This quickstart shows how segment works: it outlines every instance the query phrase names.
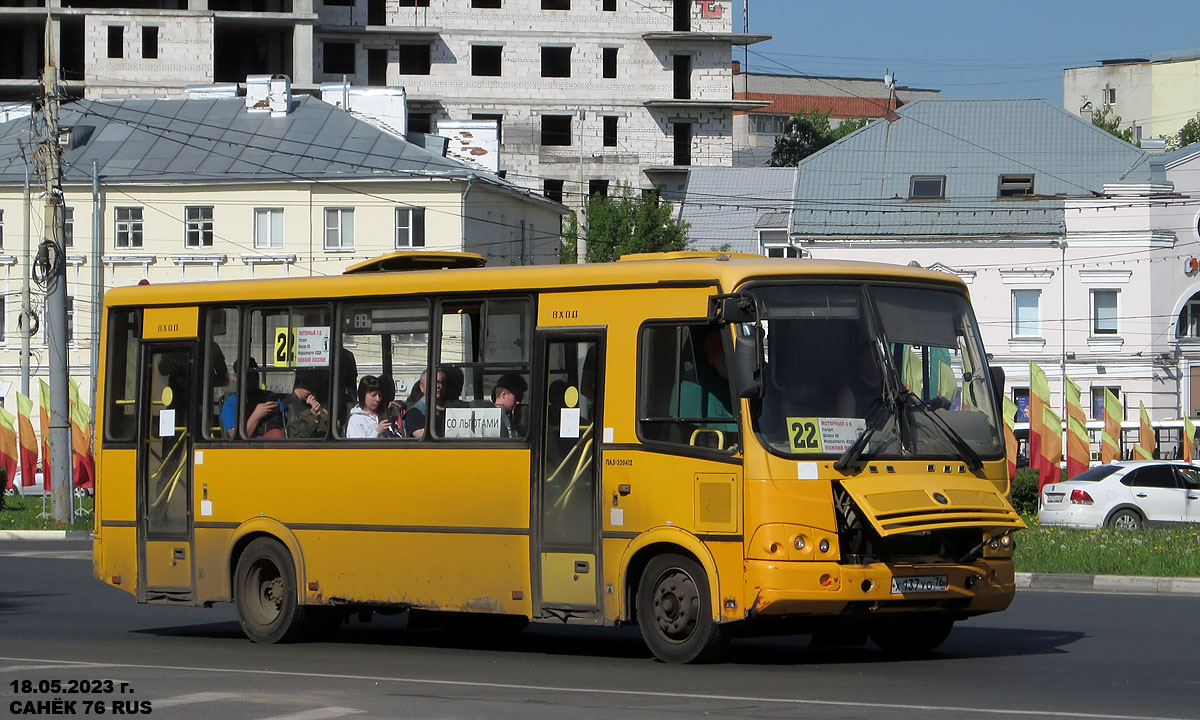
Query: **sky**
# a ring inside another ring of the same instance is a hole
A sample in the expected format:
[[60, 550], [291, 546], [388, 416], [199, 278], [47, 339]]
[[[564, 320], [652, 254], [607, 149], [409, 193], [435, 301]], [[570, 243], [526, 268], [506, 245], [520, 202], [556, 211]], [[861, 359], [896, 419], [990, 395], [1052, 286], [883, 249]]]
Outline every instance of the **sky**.
[[[1100, 59], [1148, 57], [1158, 52], [1200, 48], [1200, 0], [1162, 0], [1152, 3], [1104, 0], [1046, 0], [1030, 3], [998, 3], [975, 0], [749, 0], [749, 32], [772, 34], [773, 40], [749, 46], [750, 72], [881, 78], [889, 68], [900, 86], [941, 90], [943, 98], [1041, 98], [1062, 106], [1063, 69], [1096, 64]], [[735, 31], [744, 29], [741, 0], [733, 0]], [[744, 60], [743, 48], [734, 48], [734, 60]]]

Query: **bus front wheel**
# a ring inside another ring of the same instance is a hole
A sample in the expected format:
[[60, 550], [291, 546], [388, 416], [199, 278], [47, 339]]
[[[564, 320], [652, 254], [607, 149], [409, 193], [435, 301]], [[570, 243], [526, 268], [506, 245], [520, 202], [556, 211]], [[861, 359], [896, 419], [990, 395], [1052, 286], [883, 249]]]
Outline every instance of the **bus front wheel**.
[[289, 553], [281, 544], [271, 538], [257, 538], [249, 544], [239, 558], [235, 573], [235, 601], [241, 626], [248, 638], [255, 642], [268, 644], [296, 639], [302, 630], [303, 612], [297, 601], [296, 575]]
[[686, 663], [704, 659], [712, 654], [719, 646], [723, 637], [722, 628], [713, 618], [707, 578], [702, 567], [692, 559], [677, 554], [665, 554], [651, 559], [642, 572], [637, 594], [637, 619], [644, 641], [653, 654], [663, 662]]

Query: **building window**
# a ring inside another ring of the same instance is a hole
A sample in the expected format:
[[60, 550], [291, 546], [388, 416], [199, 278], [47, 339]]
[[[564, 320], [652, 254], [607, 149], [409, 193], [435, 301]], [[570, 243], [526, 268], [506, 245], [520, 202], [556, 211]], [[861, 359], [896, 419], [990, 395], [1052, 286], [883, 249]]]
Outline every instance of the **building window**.
[[673, 15], [673, 30], [679, 32], [691, 32], [691, 14], [693, 2], [690, 0], [674, 0]]
[[[70, 207], [63, 207], [63, 219], [62, 223], [63, 235], [63, 245], [66, 249], [73, 247], [74, 225], [74, 209]], [[2, 233], [0, 233], [0, 240], [2, 240]], [[0, 248], [2, 248], [2, 242], [0, 242]]]
[[604, 79], [613, 79], [617, 78], [617, 64], [618, 48], [614, 47], [606, 47], [602, 49], [602, 74]]
[[388, 50], [381, 48], [366, 48], [367, 72], [367, 86], [383, 86], [387, 84], [387, 60]]
[[430, 4], [429, 0], [398, 0], [398, 7], [429, 7]]
[[541, 120], [541, 145], [546, 146], [572, 146], [572, 115], [542, 115]]
[[618, 116], [603, 116], [603, 143], [604, 147], [617, 147], [618, 143], [617, 137], [618, 133]]
[[190, 206], [185, 208], [185, 247], [192, 248], [212, 247], [214, 231], [213, 224], [213, 206]]
[[1103, 90], [1103, 100], [1106, 105], [1115, 105], [1117, 101], [1117, 93], [1116, 88], [1106, 87]]
[[771, 258], [799, 258], [803, 257], [799, 248], [789, 245], [764, 246], [764, 256]]
[[75, 317], [74, 306], [74, 297], [69, 295], [65, 299], [66, 322], [65, 326], [67, 337], [67, 342], [72, 345], [75, 341], [74, 334], [74, 321]]
[[284, 247], [283, 228], [283, 208], [256, 208], [254, 212], [254, 221], [255, 249], [276, 249]]
[[1029, 422], [1029, 409], [1030, 399], [1029, 388], [1025, 387], [1014, 387], [1011, 392], [1013, 401], [1017, 408], [1017, 412], [1015, 422]]
[[546, 10], [570, 10], [571, 6], [570, 0], [541, 0], [541, 9]]
[[158, 39], [158, 26], [144, 26], [142, 29], [142, 55], [143, 59], [157, 59], [159, 56]]
[[691, 99], [691, 94], [690, 84], [691, 76], [691, 56], [687, 55], [674, 55], [673, 60], [674, 82], [674, 99]]
[[1121, 386], [1092, 386], [1091, 390], [1092, 398], [1092, 415], [1093, 419], [1104, 420], [1105, 400], [1105, 390], [1110, 391], [1119, 402], [1121, 398]]
[[502, 76], [502, 46], [488, 45], [472, 45], [471, 71], [473, 76]]
[[1118, 290], [1092, 290], [1092, 335], [1118, 335]]
[[617, 8], [617, 0], [603, 0], [602, 10], [609, 12], [615, 12]]
[[355, 43], [342, 43], [326, 42], [323, 46], [323, 69], [325, 73], [353, 75], [355, 71]]
[[353, 7], [355, 3], [354, 0], [323, 0], [323, 4], [326, 6], [342, 6]]
[[946, 176], [929, 176], [915, 175], [910, 177], [910, 188], [909, 199], [945, 199], [945, 194]]
[[597, 196], [604, 197], [608, 197], [609, 180], [607, 179], [598, 178], [589, 180], [588, 194], [590, 198]]
[[116, 223], [115, 248], [143, 248], [143, 209], [139, 207], [116, 207], [115, 212]]
[[431, 45], [424, 43], [419, 44], [402, 44], [398, 45], [399, 55], [399, 73], [403, 75], [431, 75]]
[[501, 0], [472, 0], [471, 8], [486, 9], [499, 9], [502, 7]]
[[749, 115], [749, 132], [753, 134], [775, 135], [775, 136], [787, 133], [787, 123], [790, 117], [786, 115], [764, 114], [755, 114], [753, 113]]
[[4, 235], [3, 230], [4, 230], [3, 223], [3, 211], [4, 210], [0, 209], [0, 250], [4, 249], [3, 248], [3, 239]]
[[1012, 290], [1012, 337], [1040, 337], [1040, 290]]
[[407, 132], [422, 133], [428, 134], [432, 133], [432, 112], [410, 112], [408, 115], [407, 128]]
[[108, 26], [107, 49], [107, 57], [111, 59], [119, 59], [123, 57], [123, 32], [124, 28], [121, 26]]
[[5, 335], [7, 319], [6, 310], [6, 306], [4, 298], [0, 296], [0, 343], [5, 342]]
[[691, 164], [692, 123], [680, 123], [678, 122], [673, 124], [673, 131], [674, 135], [673, 142], [673, 164], [679, 166], [687, 166]]
[[1034, 175], [1030, 174], [1017, 174], [1013, 175], [1000, 175], [998, 183], [998, 197], [1002, 198], [1011, 197], [1026, 197], [1034, 195]]
[[561, 179], [545, 179], [543, 183], [543, 194], [546, 198], [559, 203], [563, 202], [564, 185], [565, 181]]
[[354, 212], [352, 208], [325, 208], [324, 239], [324, 250], [329, 251], [345, 251], [354, 249]]
[[395, 209], [396, 224], [395, 245], [397, 249], [425, 247], [425, 208], [415, 207], [404, 207]]
[[548, 78], [571, 78], [571, 47], [541, 47], [541, 76]]
[[478, 113], [473, 113], [471, 119], [483, 121], [495, 121], [497, 133], [497, 142], [502, 144], [503, 138], [502, 134], [504, 114]]

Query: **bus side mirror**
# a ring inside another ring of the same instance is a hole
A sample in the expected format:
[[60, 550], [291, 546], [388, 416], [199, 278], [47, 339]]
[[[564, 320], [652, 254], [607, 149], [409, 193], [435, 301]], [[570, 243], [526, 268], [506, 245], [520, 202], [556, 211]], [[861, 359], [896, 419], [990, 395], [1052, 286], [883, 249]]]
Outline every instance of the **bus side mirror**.
[[996, 409], [1002, 411], [1004, 394], [1005, 374], [1003, 368], [994, 366], [989, 368], [992, 387], [993, 397]]
[[740, 398], [761, 397], [763, 392], [762, 371], [762, 338], [763, 332], [761, 326], [754, 325], [752, 335], [737, 334], [735, 343], [733, 363], [735, 390]]

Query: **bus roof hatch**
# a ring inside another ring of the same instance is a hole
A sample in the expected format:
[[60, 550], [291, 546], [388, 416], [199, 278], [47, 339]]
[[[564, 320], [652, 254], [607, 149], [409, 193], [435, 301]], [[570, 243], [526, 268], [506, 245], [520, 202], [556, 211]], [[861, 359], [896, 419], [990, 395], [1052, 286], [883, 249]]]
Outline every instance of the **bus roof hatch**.
[[422, 270], [480, 268], [486, 264], [486, 258], [476, 253], [461, 252], [395, 251], [347, 267], [343, 274], [355, 274], [371, 272], [396, 272]]

